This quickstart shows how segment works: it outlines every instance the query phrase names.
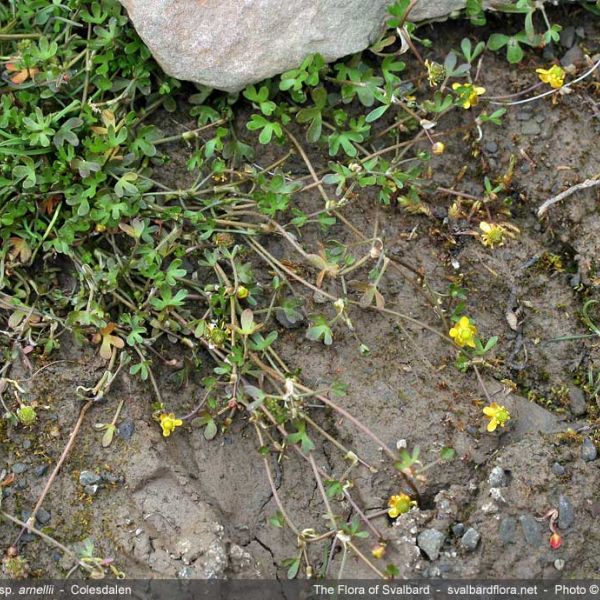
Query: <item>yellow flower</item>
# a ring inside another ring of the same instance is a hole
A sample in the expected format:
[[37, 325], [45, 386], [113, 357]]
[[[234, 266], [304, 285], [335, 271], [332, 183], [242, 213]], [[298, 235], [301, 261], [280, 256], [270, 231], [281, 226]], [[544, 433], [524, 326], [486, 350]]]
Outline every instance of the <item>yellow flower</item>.
[[384, 555], [386, 550], [386, 545], [381, 543], [372, 548], [371, 553], [373, 557], [377, 559], [381, 559]]
[[445, 145], [441, 142], [435, 142], [432, 146], [432, 150], [433, 154], [438, 155], [440, 155], [444, 153], [445, 149]]
[[466, 83], [462, 84], [458, 82], [452, 84], [452, 89], [456, 91], [459, 98], [462, 104], [463, 108], [468, 109], [474, 106], [478, 103], [478, 97], [482, 95], [486, 92], [486, 89], [482, 87], [476, 86], [470, 83]]
[[407, 512], [414, 506], [416, 506], [416, 501], [412, 500], [407, 494], [403, 493], [391, 496], [388, 501], [388, 515], [394, 519], [403, 514]]
[[511, 417], [509, 411], [504, 407], [494, 402], [483, 408], [483, 413], [489, 420], [486, 431], [490, 432], [494, 432], [499, 424], [502, 428]]
[[481, 232], [481, 240], [484, 245], [492, 248], [496, 245], [503, 245], [505, 230], [502, 225], [490, 223], [483, 221], [479, 225]]
[[175, 417], [174, 413], [162, 413], [159, 417], [160, 426], [161, 426], [164, 437], [169, 437], [171, 433], [175, 430], [175, 428], [183, 425], [183, 421]]
[[553, 88], [557, 89], [563, 86], [564, 83], [565, 73], [564, 69], [557, 65], [553, 65], [550, 69], [535, 69], [538, 74], [539, 78], [542, 82], [549, 84]]
[[435, 87], [445, 79], [446, 73], [444, 66], [434, 61], [425, 60], [425, 65], [428, 75], [428, 80], [431, 87]]
[[477, 333], [477, 328], [471, 324], [470, 319], [463, 315], [458, 322], [450, 329], [449, 334], [456, 344], [461, 347], [468, 346], [474, 348], [476, 347], [475, 340], [475, 336]]

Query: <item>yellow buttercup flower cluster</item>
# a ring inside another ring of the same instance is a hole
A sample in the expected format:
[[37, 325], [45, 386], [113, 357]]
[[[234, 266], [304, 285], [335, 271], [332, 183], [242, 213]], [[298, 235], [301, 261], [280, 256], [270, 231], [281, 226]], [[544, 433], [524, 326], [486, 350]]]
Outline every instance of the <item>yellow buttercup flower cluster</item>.
[[495, 401], [489, 405], [483, 408], [483, 413], [489, 420], [486, 431], [491, 432], [495, 431], [498, 426], [504, 427], [511, 417], [507, 409], [504, 406], [498, 405]]
[[164, 437], [169, 437], [175, 428], [183, 425], [182, 419], [176, 418], [174, 413], [163, 413], [159, 415], [159, 420], [162, 431]]
[[538, 73], [539, 79], [543, 82], [549, 84], [553, 88], [557, 89], [562, 87], [564, 85], [565, 73], [564, 69], [557, 65], [553, 65], [550, 69], [541, 69], [543, 68], [536, 69], [536, 73]]
[[457, 94], [464, 109], [468, 109], [477, 104], [479, 96], [483, 95], [486, 91], [485, 87], [475, 86], [471, 83], [464, 83], [454, 82], [452, 88]]
[[400, 494], [391, 496], [388, 501], [388, 513], [389, 517], [394, 519], [403, 514], [407, 512], [414, 506], [416, 506], [416, 501], [412, 500], [406, 493], [402, 493]]
[[371, 553], [373, 557], [377, 559], [381, 559], [385, 554], [386, 550], [386, 548], [385, 544], [379, 543], [374, 547], [372, 548]]
[[477, 328], [471, 324], [470, 319], [463, 315], [459, 320], [450, 330], [449, 335], [460, 348], [466, 346], [476, 348], [475, 337], [477, 333]]

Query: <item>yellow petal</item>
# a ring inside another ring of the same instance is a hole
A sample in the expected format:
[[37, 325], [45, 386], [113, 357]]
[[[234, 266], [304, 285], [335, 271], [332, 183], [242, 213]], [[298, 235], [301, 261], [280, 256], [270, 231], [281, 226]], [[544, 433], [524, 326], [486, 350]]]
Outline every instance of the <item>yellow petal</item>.
[[494, 417], [493, 419], [491, 419], [487, 426], [487, 431], [489, 432], [493, 432], [496, 430], [498, 423]]

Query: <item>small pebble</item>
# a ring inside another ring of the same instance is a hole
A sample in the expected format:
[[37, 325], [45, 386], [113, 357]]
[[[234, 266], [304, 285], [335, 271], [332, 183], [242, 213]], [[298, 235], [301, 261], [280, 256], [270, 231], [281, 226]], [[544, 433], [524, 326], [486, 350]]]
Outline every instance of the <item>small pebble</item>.
[[503, 487], [507, 485], [508, 481], [507, 475], [505, 471], [501, 467], [497, 466], [492, 469], [488, 478], [488, 482], [490, 486], [494, 488]]
[[487, 152], [491, 154], [495, 154], [498, 150], [498, 145], [495, 141], [491, 141], [486, 143], [484, 147]]
[[575, 386], [569, 386], [569, 397], [570, 409], [571, 413], [575, 416], [580, 416], [584, 415], [587, 411], [587, 406], [584, 393], [581, 389]]
[[96, 494], [98, 490], [99, 486], [96, 484], [92, 485], [86, 485], [84, 488], [84, 492], [89, 495], [92, 496]]
[[80, 473], [79, 480], [79, 484], [86, 486], [91, 486], [100, 483], [102, 477], [90, 471], [85, 470]]
[[130, 440], [133, 435], [135, 431], [135, 427], [134, 423], [132, 419], [125, 419], [119, 424], [117, 432], [119, 436], [126, 441]]
[[193, 577], [194, 576], [194, 572], [192, 568], [187, 566], [185, 566], [178, 571], [177, 576], [178, 578], [185, 579], [189, 579]]
[[22, 445], [23, 449], [27, 449], [31, 448], [31, 442], [29, 439], [25, 439], [27, 440], [24, 440]]
[[533, 120], [529, 120], [524, 123], [521, 128], [522, 135], [539, 135], [542, 131], [539, 124]]
[[578, 45], [575, 45], [567, 51], [561, 59], [560, 62], [563, 67], [569, 67], [578, 65], [584, 61], [584, 53]]
[[461, 537], [465, 532], [465, 527], [463, 523], [457, 523], [452, 526], [452, 531], [455, 537]]
[[436, 560], [438, 557], [442, 546], [445, 540], [445, 534], [435, 529], [426, 529], [418, 535], [417, 542], [420, 549], [427, 555], [430, 560]]
[[515, 543], [516, 529], [516, 525], [517, 523], [515, 518], [511, 516], [506, 516], [501, 522], [499, 528], [499, 536], [501, 540], [504, 545]]
[[15, 474], [20, 474], [24, 473], [27, 469], [28, 468], [26, 464], [17, 462], [19, 463], [14, 463], [12, 466], [12, 472]]
[[462, 547], [469, 551], [473, 551], [476, 549], [481, 537], [478, 531], [471, 527], [465, 533], [461, 539], [460, 543]]
[[22, 534], [20, 541], [24, 544], [30, 543], [36, 540], [37, 538], [35, 534], [31, 533], [27, 533], [23, 535]]
[[576, 31], [574, 26], [569, 25], [563, 28], [560, 33], [560, 44], [567, 49], [572, 47], [575, 42]]
[[552, 465], [552, 471], [556, 476], [560, 476], [564, 475], [566, 470], [565, 469], [560, 463], [556, 462]]
[[121, 484], [125, 481], [122, 475], [113, 472], [107, 471], [102, 471], [100, 475], [100, 480], [107, 483], [112, 484]]
[[40, 508], [37, 512], [36, 515], [36, 519], [41, 525], [45, 525], [46, 524], [50, 521], [51, 517], [50, 513], [46, 510], [44, 508]]
[[517, 120], [522, 121], [527, 121], [531, 119], [532, 115], [530, 112], [526, 111], [521, 111], [516, 114], [516, 116]]
[[554, 561], [554, 566], [557, 570], [562, 571], [565, 565], [565, 561], [564, 560], [559, 558]]
[[524, 514], [519, 517], [524, 536], [527, 543], [533, 546], [540, 546], [542, 542], [542, 539], [540, 523], [532, 516], [528, 514]]
[[585, 461], [592, 461], [596, 459], [597, 455], [597, 450], [594, 444], [590, 438], [586, 438], [583, 443], [581, 447], [581, 458]]
[[558, 525], [560, 529], [566, 529], [572, 526], [575, 520], [575, 514], [573, 506], [569, 499], [565, 495], [560, 495], [558, 503], [559, 517], [558, 521]]

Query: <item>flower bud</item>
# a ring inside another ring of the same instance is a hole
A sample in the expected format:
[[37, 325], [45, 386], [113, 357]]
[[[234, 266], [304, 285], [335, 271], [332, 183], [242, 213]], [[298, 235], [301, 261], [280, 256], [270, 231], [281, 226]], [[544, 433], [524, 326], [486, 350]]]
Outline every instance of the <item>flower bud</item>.
[[551, 536], [549, 540], [550, 546], [553, 550], [555, 550], [559, 549], [562, 545], [562, 537], [556, 532], [554, 532]]
[[444, 153], [445, 149], [445, 145], [441, 142], [435, 142], [432, 146], [432, 153], [436, 155], [441, 155]]

